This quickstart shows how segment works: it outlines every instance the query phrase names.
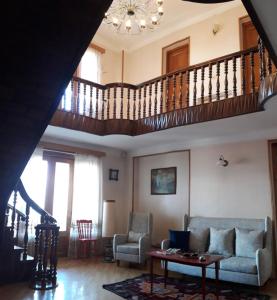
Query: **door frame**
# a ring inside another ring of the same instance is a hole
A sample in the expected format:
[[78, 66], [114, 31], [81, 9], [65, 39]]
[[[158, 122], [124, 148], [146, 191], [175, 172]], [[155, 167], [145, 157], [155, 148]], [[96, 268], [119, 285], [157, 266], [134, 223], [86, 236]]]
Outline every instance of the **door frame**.
[[162, 48], [162, 60], [161, 75], [165, 75], [166, 74], [167, 62], [167, 54], [168, 52], [180, 47], [185, 46], [183, 45], [188, 45], [188, 63], [190, 66], [190, 37], [186, 37], [186, 38], [177, 41]]
[[272, 215], [273, 231], [273, 239], [272, 243], [273, 261], [273, 277], [276, 278], [277, 273], [275, 269], [275, 268], [277, 261], [277, 191], [274, 182], [273, 160], [273, 145], [277, 145], [277, 139], [273, 139], [275, 140], [268, 140], [268, 156], [269, 166], [270, 178], [271, 198]]

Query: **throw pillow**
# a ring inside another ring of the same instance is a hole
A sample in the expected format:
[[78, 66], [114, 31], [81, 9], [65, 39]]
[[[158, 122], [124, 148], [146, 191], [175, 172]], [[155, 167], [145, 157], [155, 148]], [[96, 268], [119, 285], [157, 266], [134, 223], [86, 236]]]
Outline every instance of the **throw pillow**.
[[181, 231], [169, 230], [170, 242], [170, 248], [175, 248], [180, 249], [184, 251], [188, 251], [189, 249], [189, 240], [190, 232], [188, 231]]
[[188, 228], [189, 232], [190, 230], [189, 246], [189, 250], [195, 252], [205, 252], [207, 248], [208, 237], [209, 235], [209, 228]]
[[138, 243], [141, 237], [145, 236], [145, 233], [137, 233], [133, 231], [129, 231], [128, 238], [128, 242], [133, 243]]
[[236, 228], [236, 256], [255, 258], [256, 256], [256, 250], [262, 248], [263, 248], [263, 241], [264, 231], [249, 230]]
[[234, 253], [234, 229], [222, 229], [210, 228], [210, 243], [208, 252], [212, 254], [215, 254], [227, 256], [232, 256]]

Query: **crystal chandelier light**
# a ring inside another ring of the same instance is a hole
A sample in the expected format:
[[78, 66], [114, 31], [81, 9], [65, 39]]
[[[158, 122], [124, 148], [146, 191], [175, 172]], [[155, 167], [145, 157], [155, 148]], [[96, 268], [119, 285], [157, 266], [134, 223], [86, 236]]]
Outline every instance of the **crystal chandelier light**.
[[108, 11], [105, 13], [104, 20], [105, 23], [110, 25], [117, 33], [134, 35], [135, 34], [140, 34], [148, 29], [153, 30], [157, 28], [164, 13], [163, 10], [163, 0], [114, 0]]

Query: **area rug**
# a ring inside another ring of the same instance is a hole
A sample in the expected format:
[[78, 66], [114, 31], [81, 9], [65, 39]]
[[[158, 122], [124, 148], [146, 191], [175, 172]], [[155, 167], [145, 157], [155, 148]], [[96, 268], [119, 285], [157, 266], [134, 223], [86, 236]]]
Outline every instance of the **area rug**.
[[[150, 274], [143, 274], [135, 278], [129, 279], [116, 283], [103, 285], [103, 288], [125, 299], [134, 300], [145, 300], [149, 299], [154, 300], [202, 300], [201, 287], [201, 283], [199, 279], [193, 277], [182, 279], [168, 278], [166, 288], [164, 288], [164, 279], [162, 276], [154, 275], [153, 294], [150, 293]], [[225, 284], [220, 283], [219, 292], [219, 300], [269, 300], [270, 296], [259, 294], [257, 289], [244, 287], [232, 284]], [[206, 300], [213, 300], [217, 299], [216, 294], [216, 288], [213, 281], [207, 281], [206, 290]]]

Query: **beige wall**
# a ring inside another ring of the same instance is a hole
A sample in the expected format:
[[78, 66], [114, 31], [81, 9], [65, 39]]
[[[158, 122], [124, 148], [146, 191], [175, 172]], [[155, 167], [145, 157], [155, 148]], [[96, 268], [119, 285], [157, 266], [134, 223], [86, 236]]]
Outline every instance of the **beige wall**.
[[[234, 143], [193, 148], [190, 150], [191, 160], [191, 173], [190, 214], [194, 216], [252, 218], [263, 218], [267, 216], [272, 217], [270, 179], [268, 161], [268, 149], [266, 139], [257, 141]], [[189, 212], [188, 194], [189, 174], [188, 151], [180, 152], [136, 158], [135, 169], [135, 189], [134, 210], [152, 212], [154, 216], [153, 242], [157, 243], [168, 236], [168, 229], [183, 229], [183, 215]], [[177, 184], [177, 195], [157, 196], [150, 194], [150, 176], [152, 168], [167, 167], [176, 165], [178, 167]], [[128, 184], [129, 188], [126, 206], [128, 212], [131, 208], [131, 184], [132, 180], [131, 161], [129, 159]], [[221, 154], [229, 161], [229, 166], [224, 168], [215, 165]]]
[[[161, 240], [168, 237], [168, 229], [180, 229], [183, 225], [183, 218], [184, 214], [188, 213], [188, 201], [189, 165], [189, 151], [181, 151], [183, 152], [178, 152], [152, 156], [141, 157], [135, 159], [135, 185], [134, 211], [151, 212], [153, 215], [153, 244], [160, 244]], [[177, 166], [177, 188], [176, 195], [151, 195], [151, 169], [167, 167], [173, 167]]]
[[[268, 162], [268, 154], [267, 143], [265, 140], [252, 142], [220, 145], [193, 149], [191, 151], [191, 216], [229, 217], [258, 218], [263, 218], [272, 215], [271, 200], [270, 182]], [[229, 161], [229, 166], [224, 168], [216, 166], [216, 162], [221, 154]]]
[[[190, 63], [191, 65], [225, 55], [240, 50], [239, 27], [239, 18], [247, 14], [243, 6], [240, 6], [196, 24], [184, 28], [175, 32], [174, 33], [126, 55], [126, 81], [133, 83], [139, 83], [161, 75], [162, 52], [162, 48], [170, 44], [188, 37], [190, 37]], [[215, 35], [212, 34], [212, 28], [215, 23], [220, 24], [221, 28], [219, 32]]]

